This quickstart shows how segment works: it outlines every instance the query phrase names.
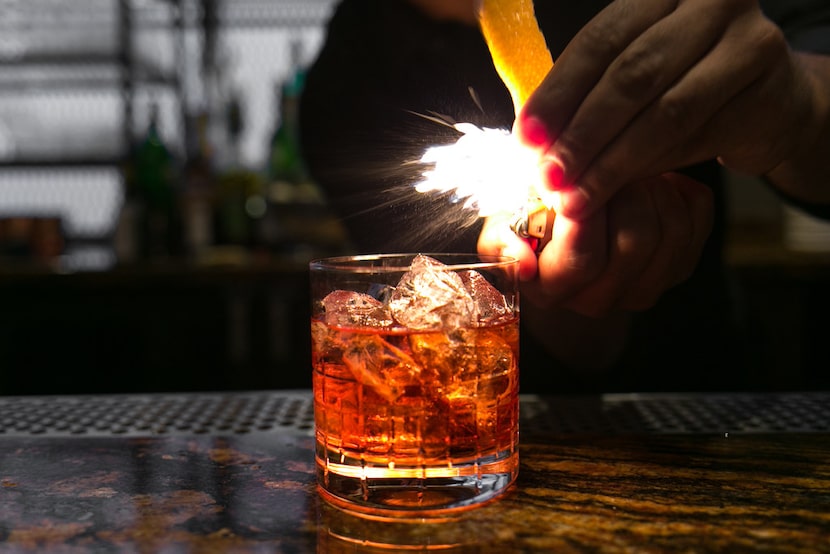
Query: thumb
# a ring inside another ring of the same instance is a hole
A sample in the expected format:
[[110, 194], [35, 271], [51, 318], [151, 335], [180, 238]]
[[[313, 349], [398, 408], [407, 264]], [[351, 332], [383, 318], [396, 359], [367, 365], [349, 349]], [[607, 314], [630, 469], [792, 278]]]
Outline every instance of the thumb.
[[481, 255], [494, 255], [511, 257], [519, 261], [519, 278], [523, 281], [531, 281], [537, 274], [537, 260], [535, 252], [527, 242], [516, 235], [510, 228], [510, 218], [506, 215], [499, 215], [486, 218], [478, 240], [477, 250]]

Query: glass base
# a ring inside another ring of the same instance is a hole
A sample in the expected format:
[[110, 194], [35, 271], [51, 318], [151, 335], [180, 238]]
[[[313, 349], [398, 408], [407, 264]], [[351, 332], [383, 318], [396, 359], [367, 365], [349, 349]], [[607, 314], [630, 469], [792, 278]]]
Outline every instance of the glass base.
[[507, 451], [474, 463], [436, 467], [396, 467], [391, 471], [387, 468], [358, 468], [330, 463], [326, 465], [325, 460], [317, 459], [317, 471], [320, 494], [326, 501], [343, 510], [365, 517], [396, 520], [450, 519], [461, 512], [491, 501], [507, 490], [517, 477], [519, 464], [518, 451]]

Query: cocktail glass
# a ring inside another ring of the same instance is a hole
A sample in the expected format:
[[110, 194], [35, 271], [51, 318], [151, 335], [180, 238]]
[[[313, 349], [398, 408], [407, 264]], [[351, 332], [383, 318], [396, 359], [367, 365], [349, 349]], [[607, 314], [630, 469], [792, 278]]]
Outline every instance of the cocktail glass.
[[489, 501], [506, 491], [518, 474], [518, 382], [519, 314], [517, 284], [518, 263], [510, 258], [462, 254], [393, 254], [330, 258], [310, 262], [312, 310], [311, 329], [317, 472], [320, 494], [336, 507], [374, 518], [442, 518]]

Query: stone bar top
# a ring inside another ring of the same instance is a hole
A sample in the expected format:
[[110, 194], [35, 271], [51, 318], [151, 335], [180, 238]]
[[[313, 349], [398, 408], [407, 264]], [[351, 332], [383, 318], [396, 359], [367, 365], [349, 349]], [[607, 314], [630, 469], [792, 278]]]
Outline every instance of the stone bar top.
[[[830, 552], [830, 434], [822, 415], [806, 414], [813, 424], [807, 431], [778, 430], [761, 428], [754, 432], [715, 421], [724, 431], [631, 428], [628, 432], [598, 427], [568, 428], [546, 410], [523, 410], [520, 475], [514, 487], [497, 500], [443, 522], [404, 523], [361, 519], [332, 508], [319, 499], [314, 479], [313, 434], [307, 429], [267, 430], [248, 415], [249, 428], [223, 431], [211, 428], [156, 429], [143, 435], [126, 429], [94, 432], [34, 430], [10, 419], [10, 407], [23, 414], [34, 401], [43, 409], [50, 399], [0, 401], [0, 552], [122, 552], [357, 553], [430, 551], [458, 553], [568, 552]], [[572, 399], [562, 403], [571, 415], [592, 406], [608, 412], [609, 403]]]

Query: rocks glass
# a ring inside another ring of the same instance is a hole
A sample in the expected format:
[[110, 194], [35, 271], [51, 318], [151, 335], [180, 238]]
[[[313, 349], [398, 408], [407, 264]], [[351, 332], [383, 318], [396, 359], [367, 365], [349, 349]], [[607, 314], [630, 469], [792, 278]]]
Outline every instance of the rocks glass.
[[514, 259], [470, 254], [394, 254], [331, 258], [310, 262], [312, 310], [311, 328], [317, 471], [320, 494], [329, 502], [345, 510], [377, 518], [438, 518], [478, 505], [499, 495], [515, 480], [518, 470], [518, 385], [519, 309], [517, 286], [518, 263]]

